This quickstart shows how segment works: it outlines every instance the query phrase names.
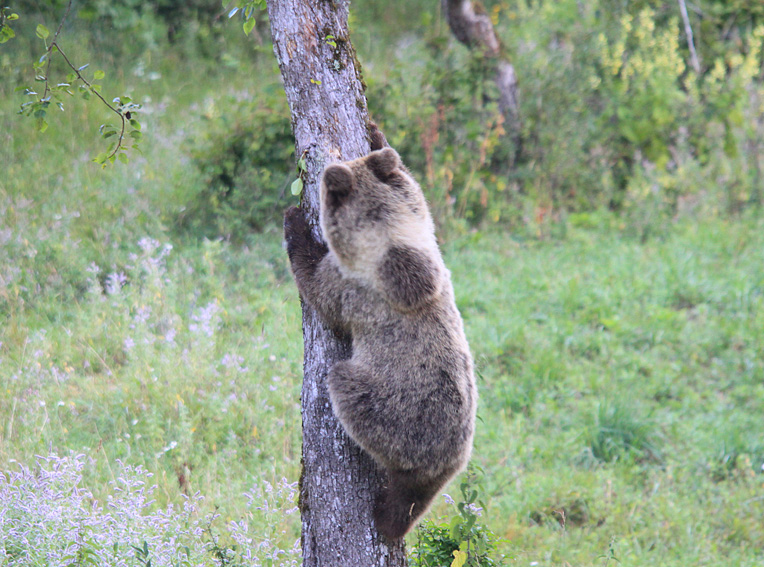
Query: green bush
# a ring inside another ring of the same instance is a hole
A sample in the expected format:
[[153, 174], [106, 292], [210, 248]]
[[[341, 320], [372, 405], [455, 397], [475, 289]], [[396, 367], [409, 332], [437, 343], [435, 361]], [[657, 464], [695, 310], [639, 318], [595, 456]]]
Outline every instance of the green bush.
[[504, 565], [504, 556], [496, 560], [496, 539], [493, 533], [481, 524], [479, 520], [485, 507], [477, 500], [482, 489], [478, 475], [482, 478], [483, 472], [477, 466], [471, 465], [468, 473], [460, 485], [462, 500], [457, 504], [446, 495], [446, 499], [456, 506], [456, 512], [447, 523], [439, 524], [426, 520], [417, 528], [417, 539], [410, 551], [410, 567], [492, 567]]
[[391, 145], [397, 149], [420, 182], [429, 200], [435, 216], [440, 222], [457, 219], [474, 225], [484, 221], [517, 220], [519, 210], [510, 194], [512, 156], [514, 151], [505, 133], [503, 118], [499, 112], [490, 64], [466, 49], [451, 46], [449, 31], [443, 27], [431, 26], [430, 35], [409, 50], [416, 55], [411, 59], [403, 60], [382, 77], [370, 77], [367, 95], [371, 115], [381, 125]]
[[204, 129], [191, 139], [188, 145], [192, 163], [201, 176], [203, 187], [185, 207], [178, 219], [181, 228], [201, 236], [219, 236], [241, 238], [249, 232], [262, 230], [270, 224], [278, 222], [290, 196], [289, 185], [294, 178], [294, 140], [292, 135], [288, 109], [283, 92], [274, 90], [269, 98], [252, 100], [248, 97], [241, 100], [229, 96], [206, 111]]
[[514, 225], [538, 225], [565, 218], [565, 213], [609, 209], [625, 213], [626, 226], [642, 239], [657, 232], [677, 215], [734, 211], [760, 200], [761, 136], [764, 126], [756, 117], [764, 95], [761, 80], [763, 27], [756, 28], [758, 7], [736, 7], [746, 25], [737, 30], [735, 41], [720, 33], [703, 39], [704, 51], [720, 53], [697, 74], [689, 68], [684, 29], [676, 6], [660, 2], [634, 2], [619, 8], [603, 2], [585, 3], [568, 0], [555, 3], [496, 3], [491, 10], [519, 78], [521, 113], [520, 147], [515, 147], [498, 111], [490, 61], [454, 41], [447, 27], [424, 12], [422, 17], [427, 36], [415, 41], [389, 68], [368, 77], [370, 111], [422, 183], [438, 220], [475, 224], [491, 222]]
[[[601, 2], [579, 3], [567, 0], [553, 4], [502, 6], [500, 25], [520, 77], [524, 144], [519, 170], [524, 182], [523, 189], [535, 206], [578, 211], [607, 208], [625, 212], [628, 223], [643, 237], [678, 215], [699, 210], [712, 213], [736, 209], [759, 200], [755, 190], [761, 158], [759, 145], [750, 142], [762, 136], [762, 122], [755, 120], [762, 96], [761, 71], [761, 46], [764, 28], [754, 26], [756, 19], [740, 7], [740, 17], [749, 23], [734, 40], [720, 34], [704, 37], [705, 46], [713, 43], [717, 59], [706, 59], [700, 75], [689, 69], [684, 29], [675, 6], [662, 2], [634, 2], [612, 10]], [[717, 189], [733, 185], [734, 194]]]

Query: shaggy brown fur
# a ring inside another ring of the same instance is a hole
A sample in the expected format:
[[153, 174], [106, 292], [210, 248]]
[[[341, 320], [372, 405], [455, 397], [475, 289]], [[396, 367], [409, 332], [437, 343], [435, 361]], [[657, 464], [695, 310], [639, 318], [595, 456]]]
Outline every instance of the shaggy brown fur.
[[[322, 232], [328, 246], [314, 241], [302, 211], [294, 206], [285, 215], [285, 234], [292, 270], [301, 295], [329, 326], [352, 337], [353, 357], [333, 365], [327, 377], [333, 410], [350, 436], [388, 471], [387, 485], [377, 499], [374, 513], [378, 531], [392, 540], [404, 536], [427, 510], [435, 496], [466, 465], [471, 453], [477, 397], [472, 360], [454, 298], [449, 272], [444, 265], [434, 235], [433, 222], [421, 190], [392, 148], [387, 147], [356, 160], [327, 167], [323, 174], [320, 211]], [[372, 146], [382, 144], [378, 135]]]

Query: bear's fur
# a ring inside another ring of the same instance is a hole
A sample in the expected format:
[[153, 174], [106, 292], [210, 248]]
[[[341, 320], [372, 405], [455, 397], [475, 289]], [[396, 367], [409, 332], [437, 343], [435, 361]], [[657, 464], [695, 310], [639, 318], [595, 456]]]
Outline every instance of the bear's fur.
[[[327, 377], [332, 408], [348, 435], [388, 471], [387, 482], [375, 505], [374, 515], [378, 531], [389, 539], [401, 538], [428, 509], [434, 497], [466, 465], [471, 453], [477, 397], [472, 359], [455, 302], [450, 277], [437, 246], [432, 218], [421, 190], [392, 148], [386, 147], [355, 160], [326, 167], [321, 184], [320, 223], [327, 246], [314, 240], [302, 211], [294, 206], [285, 214], [285, 236], [292, 269], [300, 294], [329, 327], [352, 338], [352, 358], [334, 364]], [[384, 135], [372, 133], [372, 147], [383, 145]]]

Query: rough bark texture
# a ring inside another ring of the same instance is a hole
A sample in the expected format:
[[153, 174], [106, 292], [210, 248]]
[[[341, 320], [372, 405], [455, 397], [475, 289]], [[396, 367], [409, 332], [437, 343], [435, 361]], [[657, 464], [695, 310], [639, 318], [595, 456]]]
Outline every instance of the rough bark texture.
[[515, 141], [519, 141], [520, 123], [517, 80], [514, 68], [505, 55], [500, 42], [496, 36], [490, 17], [485, 11], [480, 3], [469, 0], [442, 0], [442, 10], [454, 35], [459, 41], [472, 49], [476, 48], [482, 50], [485, 56], [495, 61], [496, 82], [499, 92], [499, 107], [505, 119], [508, 133]]
[[[303, 437], [303, 465], [300, 494], [303, 560], [304, 567], [328, 566], [335, 567], [401, 567], [407, 565], [404, 541], [385, 542], [377, 532], [372, 517], [373, 503], [385, 476], [371, 458], [349, 439], [332, 412], [326, 384], [327, 371], [333, 363], [350, 357], [350, 343], [325, 328], [313, 310], [303, 305], [303, 329], [305, 346], [304, 377], [302, 393]], [[345, 0], [267, 0], [274, 48], [291, 112], [297, 155], [304, 159], [305, 169], [301, 175], [304, 186], [302, 205], [314, 228], [314, 237], [321, 239], [318, 221], [320, 176], [325, 166], [332, 162], [350, 160], [367, 154], [370, 148], [367, 128], [368, 116], [360, 70], [348, 36], [347, 18], [349, 2]]]

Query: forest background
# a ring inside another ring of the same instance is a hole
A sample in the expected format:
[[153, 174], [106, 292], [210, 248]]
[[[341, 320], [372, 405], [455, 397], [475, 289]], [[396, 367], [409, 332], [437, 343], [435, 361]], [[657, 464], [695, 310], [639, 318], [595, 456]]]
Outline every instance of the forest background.
[[[698, 62], [694, 65], [678, 1], [484, 2], [518, 76], [521, 131], [508, 133], [496, 103], [490, 61], [453, 40], [436, 1], [381, 3], [359, 0], [351, 6], [351, 38], [363, 67], [370, 112], [420, 182], [430, 202], [476, 361], [481, 394], [473, 473], [464, 491], [487, 549], [477, 564], [566, 565], [760, 565], [764, 554], [764, 252], [761, 215], [764, 118], [764, 7], [759, 1], [703, 1], [687, 4]], [[0, 52], [0, 467], [0, 565], [41, 565], [57, 554], [75, 562], [97, 557], [100, 564], [297, 564], [299, 521], [292, 501], [299, 472], [301, 349], [299, 304], [281, 245], [281, 211], [294, 202], [295, 158], [289, 115], [263, 12], [247, 36], [218, 1], [77, 0], [59, 38], [69, 57], [100, 84], [106, 99], [128, 95], [140, 104], [141, 152], [104, 169], [92, 161], [106, 148], [98, 126], [113, 119], [97, 101], [74, 98], [49, 107], [44, 122], [17, 114], [36, 84], [32, 65], [46, 51], [36, 26], [58, 27], [65, 1], [26, 1], [4, 13]], [[454, 544], [452, 527], [466, 516], [448, 497], [436, 504], [428, 527], [411, 536], [412, 563], [422, 565]], [[62, 83], [69, 72], [58, 58], [50, 71]], [[459, 504], [460, 480], [448, 492]]]

